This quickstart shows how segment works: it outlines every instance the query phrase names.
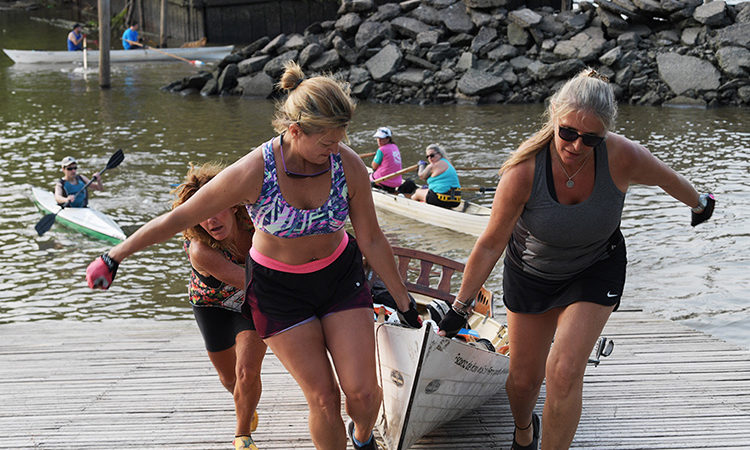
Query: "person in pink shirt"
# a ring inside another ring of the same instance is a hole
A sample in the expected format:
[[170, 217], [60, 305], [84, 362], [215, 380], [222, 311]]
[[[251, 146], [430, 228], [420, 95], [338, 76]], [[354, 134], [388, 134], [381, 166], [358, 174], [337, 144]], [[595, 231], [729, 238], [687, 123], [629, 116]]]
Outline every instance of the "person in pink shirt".
[[401, 153], [392, 138], [392, 133], [390, 129], [386, 127], [379, 127], [373, 137], [377, 138], [378, 145], [379, 147], [371, 165], [373, 172], [370, 176], [373, 185], [388, 192], [395, 193], [397, 188], [402, 184], [403, 180], [400, 174], [376, 184], [373, 181], [398, 171], [402, 169]]

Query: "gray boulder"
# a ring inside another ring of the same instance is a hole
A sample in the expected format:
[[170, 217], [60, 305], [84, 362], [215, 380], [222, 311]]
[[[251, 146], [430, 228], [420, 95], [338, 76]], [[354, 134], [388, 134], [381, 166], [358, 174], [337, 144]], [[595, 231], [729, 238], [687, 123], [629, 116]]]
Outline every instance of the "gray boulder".
[[275, 52], [281, 46], [286, 42], [286, 34], [281, 33], [265, 45], [260, 51], [263, 54], [271, 54]]
[[209, 79], [199, 93], [203, 96], [210, 96], [215, 95], [219, 93], [217, 88], [218, 84], [215, 78]]
[[647, 13], [655, 15], [661, 14], [664, 11], [661, 7], [660, 2], [655, 0], [633, 0], [633, 4], [638, 7], [638, 9]]
[[411, 11], [410, 15], [416, 19], [424, 23], [431, 25], [439, 25], [442, 23], [441, 14], [434, 8], [427, 5], [423, 4]]
[[352, 67], [349, 73], [348, 81], [353, 85], [357, 85], [365, 82], [371, 80], [371, 77], [369, 73], [366, 69], [359, 67]]
[[509, 43], [512, 45], [525, 47], [529, 41], [529, 33], [523, 28], [516, 24], [511, 22], [507, 27], [507, 35]]
[[750, 51], [743, 47], [721, 47], [716, 53], [717, 58], [720, 67], [723, 72], [733, 77], [747, 77], [750, 70]]
[[316, 72], [323, 72], [332, 71], [337, 68], [340, 64], [340, 58], [338, 52], [334, 49], [330, 49], [330, 50], [323, 52], [318, 58], [311, 62], [308, 66], [311, 69]]
[[356, 64], [358, 58], [358, 54], [348, 45], [344, 39], [339, 36], [336, 36], [333, 41], [333, 46], [341, 58], [346, 61], [350, 65]]
[[602, 55], [599, 59], [600, 63], [606, 66], [611, 66], [615, 64], [619, 60], [622, 55], [622, 47], [617, 46]]
[[470, 51], [480, 55], [485, 53], [495, 47], [497, 45], [496, 41], [493, 46], [493, 42], [497, 37], [497, 29], [490, 27], [482, 27], [473, 39], [470, 46]]
[[228, 64], [224, 69], [219, 77], [217, 81], [217, 89], [218, 93], [227, 92], [234, 88], [237, 84], [237, 79], [239, 74], [239, 70], [237, 64]]
[[661, 78], [670, 88], [675, 94], [679, 95], [691, 90], [698, 92], [714, 90], [718, 88], [720, 84], [720, 72], [709, 62], [696, 57], [681, 55], [674, 53], [662, 53], [657, 56], [657, 61], [658, 71]]
[[415, 86], [420, 87], [424, 84], [425, 78], [425, 73], [424, 69], [410, 68], [404, 71], [395, 73], [391, 76], [390, 81], [400, 86]]
[[470, 33], [474, 28], [474, 24], [466, 11], [466, 8], [463, 2], [459, 2], [448, 7], [441, 11], [441, 17], [444, 24], [452, 33]]
[[300, 50], [304, 48], [307, 44], [305, 37], [298, 33], [296, 33], [287, 37], [285, 43], [278, 48], [277, 52], [282, 53], [291, 50]]
[[388, 25], [380, 22], [374, 22], [369, 20], [362, 23], [359, 27], [355, 37], [355, 47], [358, 49], [370, 47], [372, 44], [380, 42], [383, 38], [387, 36], [389, 29]]
[[365, 64], [366, 67], [375, 81], [383, 81], [388, 80], [389, 77], [398, 70], [398, 68], [401, 63], [403, 56], [399, 48], [394, 44], [388, 44], [376, 54], [369, 59]]
[[727, 6], [725, 2], [720, 0], [718, 1], [712, 1], [699, 6], [696, 8], [693, 14], [693, 18], [698, 22], [707, 26], [716, 26], [724, 23], [727, 18]]
[[508, 0], [464, 0], [464, 2], [468, 8], [487, 9], [495, 8], [500, 7], [506, 6], [511, 2]]
[[457, 87], [462, 94], [470, 96], [485, 95], [499, 90], [506, 81], [501, 77], [473, 69], [469, 70], [459, 79]]
[[239, 76], [243, 76], [257, 72], [263, 69], [266, 63], [271, 59], [271, 55], [261, 55], [242, 60], [238, 65], [239, 72]]
[[324, 53], [324, 48], [320, 45], [315, 43], [311, 43], [300, 52], [298, 63], [299, 63], [301, 67], [308, 67], [309, 63], [315, 60]]
[[698, 41], [699, 36], [703, 28], [697, 27], [689, 27], [684, 29], [683, 29], [680, 37], [680, 41], [685, 45], [691, 46], [695, 45]]
[[419, 33], [431, 30], [430, 26], [414, 18], [400, 16], [391, 21], [391, 26], [393, 30], [402, 35], [411, 38], [416, 38]]
[[506, 44], [502, 44], [487, 53], [487, 58], [491, 60], [504, 61], [516, 57], [518, 54], [518, 49], [514, 46]]
[[264, 72], [260, 72], [253, 75], [246, 76], [238, 78], [238, 87], [241, 91], [243, 96], [262, 98], [268, 98], [272, 93], [274, 89], [273, 79]]
[[298, 50], [291, 50], [269, 60], [264, 66], [262, 70], [266, 73], [272, 78], [276, 79], [280, 77], [284, 70], [284, 65], [289, 61], [296, 60], [299, 54]]
[[477, 68], [477, 59], [475, 55], [471, 52], [463, 52], [459, 58], [455, 66], [455, 69], [460, 72], [466, 71], [468, 70]]
[[372, 10], [375, 5], [373, 0], [341, 0], [341, 5], [337, 13], [341, 15], [351, 12], [367, 12]]
[[416, 37], [416, 43], [421, 47], [430, 47], [436, 45], [439, 41], [441, 35], [440, 31], [436, 30], [429, 30], [418, 33]]
[[402, 9], [398, 3], [386, 3], [379, 6], [377, 10], [373, 15], [368, 18], [368, 20], [379, 22], [385, 21], [393, 19], [397, 17], [402, 13]]
[[335, 23], [335, 29], [345, 34], [349, 34], [353, 33], [359, 26], [362, 22], [362, 19], [359, 14], [354, 12], [350, 12], [338, 18]]
[[710, 40], [716, 47], [726, 46], [738, 46], [748, 48], [750, 47], [750, 23], [737, 23], [715, 31], [716, 35]]
[[439, 70], [438, 66], [426, 60], [415, 55], [409, 54], [404, 55], [404, 59], [408, 65], [418, 67], [429, 70], [433, 72]]
[[528, 28], [534, 26], [538, 24], [542, 21], [542, 16], [531, 10], [527, 8], [523, 8], [517, 10], [511, 11], [508, 15], [508, 19], [514, 23], [522, 28]]

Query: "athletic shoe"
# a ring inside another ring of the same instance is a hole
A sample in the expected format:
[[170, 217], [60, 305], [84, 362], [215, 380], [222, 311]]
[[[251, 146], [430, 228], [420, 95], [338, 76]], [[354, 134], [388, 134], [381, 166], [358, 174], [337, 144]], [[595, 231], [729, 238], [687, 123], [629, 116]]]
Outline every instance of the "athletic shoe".
[[532, 413], [533, 438], [531, 443], [525, 446], [522, 446], [517, 443], [515, 439], [515, 430], [514, 428], [513, 441], [511, 450], [537, 450], [540, 435], [541, 423], [539, 416], [535, 413]]
[[233, 441], [233, 445], [235, 450], [258, 450], [258, 449], [250, 435], [244, 435], [235, 437]]
[[350, 439], [355, 450], [379, 450], [379, 447], [376, 442], [373, 434], [371, 433], [370, 437], [370, 441], [366, 444], [362, 446], [357, 445], [354, 438], [354, 423], [352, 419], [349, 419], [346, 425], [348, 435]]

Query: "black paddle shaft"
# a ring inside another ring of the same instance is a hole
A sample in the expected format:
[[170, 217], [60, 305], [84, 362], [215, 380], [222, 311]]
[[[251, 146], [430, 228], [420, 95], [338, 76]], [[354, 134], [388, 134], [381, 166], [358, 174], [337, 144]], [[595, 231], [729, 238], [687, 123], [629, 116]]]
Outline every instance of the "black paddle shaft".
[[[57, 212], [47, 214], [35, 225], [35, 229], [40, 237], [51, 228], [55, 220], [57, 214], [65, 208], [69, 206], [70, 202], [65, 202]], [[110, 158], [105, 168], [98, 172], [97, 175], [99, 176], [107, 170], [112, 169], [120, 165], [124, 158], [124, 154], [122, 149], [118, 149]], [[86, 190], [89, 185], [93, 182], [96, 177], [96, 175], [84, 185], [83, 189], [80, 190], [73, 196], [76, 197]]]

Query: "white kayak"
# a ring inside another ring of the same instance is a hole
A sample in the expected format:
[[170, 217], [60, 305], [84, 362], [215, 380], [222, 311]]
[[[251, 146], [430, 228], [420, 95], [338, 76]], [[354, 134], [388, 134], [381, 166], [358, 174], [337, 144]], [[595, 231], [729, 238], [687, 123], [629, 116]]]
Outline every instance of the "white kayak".
[[[190, 60], [213, 61], [221, 60], [233, 50], [234, 46], [182, 48], [144, 49], [122, 50], [110, 50], [110, 62], [117, 63], [161, 61], [174, 61], [176, 56]], [[77, 51], [15, 50], [9, 49], [2, 49], [16, 64], [63, 64], [78, 63], [83, 64], [83, 51]], [[98, 65], [99, 50], [87, 50], [88, 64]]]
[[60, 206], [55, 201], [54, 194], [39, 188], [32, 187], [32, 194], [34, 203], [41, 212], [45, 214], [54, 213], [60, 211], [56, 216], [56, 221], [62, 225], [90, 236], [108, 241], [112, 243], [119, 243], [126, 239], [126, 235], [115, 221], [103, 213], [95, 209], [89, 207], [77, 208], [68, 207], [61, 210]]

